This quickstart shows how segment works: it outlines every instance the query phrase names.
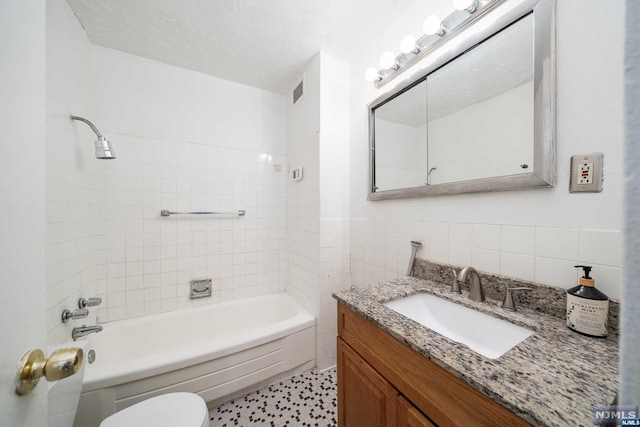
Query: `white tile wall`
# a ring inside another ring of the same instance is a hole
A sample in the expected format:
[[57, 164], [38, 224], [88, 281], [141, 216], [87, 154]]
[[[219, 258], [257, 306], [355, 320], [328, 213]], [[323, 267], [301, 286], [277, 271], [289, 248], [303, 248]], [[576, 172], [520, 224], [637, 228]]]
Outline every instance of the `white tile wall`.
[[[287, 180], [287, 238], [288, 250], [287, 291], [317, 317], [317, 365], [321, 370], [336, 364], [336, 304], [331, 294], [349, 285], [349, 230], [348, 209], [349, 201], [348, 178], [348, 118], [349, 98], [347, 65], [321, 51], [311, 62], [305, 71], [305, 98], [288, 110], [288, 128], [287, 155], [291, 167], [303, 166], [304, 172], [302, 181]], [[394, 263], [395, 259], [389, 257], [383, 262]], [[392, 242], [377, 242], [381, 245], [394, 245]]]
[[578, 245], [579, 229], [548, 228], [538, 227], [536, 230], [536, 255], [553, 258], [566, 259], [576, 259], [578, 254]]
[[[481, 271], [568, 289], [577, 285], [578, 271], [573, 265], [585, 263], [593, 266], [593, 276], [596, 280], [596, 286], [613, 299], [620, 299], [622, 246], [620, 233], [615, 230], [600, 230], [490, 224], [440, 223], [411, 220], [389, 220], [359, 218], [351, 220], [351, 281], [355, 286], [400, 277], [406, 273], [411, 240], [421, 240], [425, 246], [418, 252], [418, 257], [459, 266], [472, 265]], [[399, 230], [411, 230], [412, 235], [399, 238]], [[394, 246], [376, 245], [376, 242], [386, 242], [395, 241]], [[393, 258], [397, 262], [386, 262]], [[441, 230], [448, 230], [448, 236]], [[391, 236], [388, 232], [397, 233]], [[386, 225], [391, 221], [394, 225]]]
[[500, 250], [504, 252], [508, 252], [527, 255], [533, 255], [535, 252], [535, 227], [510, 226], [504, 225], [501, 227], [500, 244]]
[[473, 244], [474, 248], [492, 250], [500, 250], [500, 227], [497, 225], [475, 224], [473, 226]]
[[622, 250], [623, 248], [620, 233], [606, 230], [580, 230], [579, 237], [579, 241], [578, 258], [585, 263], [591, 263], [612, 266], [620, 266], [622, 262]]
[[535, 258], [531, 255], [524, 255], [506, 252], [500, 252], [500, 275], [516, 278], [529, 281], [535, 281], [534, 270], [535, 272]]
[[96, 322], [95, 310], [91, 311], [89, 318], [62, 324], [60, 316], [64, 309], [76, 310], [78, 298], [92, 296], [95, 291], [95, 276], [98, 257], [104, 247], [105, 193], [104, 181], [105, 173], [105, 162], [95, 159], [93, 144], [95, 136], [86, 125], [69, 119], [70, 112], [82, 116], [91, 116], [90, 63], [90, 42], [66, 3], [61, 0], [47, 1], [46, 74], [46, 129], [45, 246], [45, 276], [47, 291], [47, 338], [49, 345], [71, 340], [71, 329], [78, 324]]
[[[75, 309], [79, 296], [101, 296], [104, 303], [97, 309], [91, 309], [91, 318], [77, 322], [111, 321], [284, 290], [286, 265], [285, 202], [285, 155], [248, 148], [264, 145], [266, 140], [278, 136], [276, 131], [243, 140], [242, 149], [230, 148], [236, 135], [217, 135], [217, 139], [228, 146], [217, 146], [214, 141], [195, 142], [131, 136], [125, 132], [112, 132], [91, 114], [91, 46], [67, 5], [60, 1], [53, 10], [64, 14], [48, 20], [48, 29], [61, 33], [47, 41], [55, 44], [51, 60], [58, 67], [68, 65], [68, 72], [49, 74], [47, 109], [47, 231], [46, 240], [49, 342], [68, 341], [74, 321], [62, 326], [59, 317], [63, 308]], [[95, 138], [88, 126], [68, 119], [70, 110], [93, 120], [113, 142], [118, 158], [108, 162], [95, 159], [92, 142]], [[179, 210], [246, 210], [246, 217], [191, 216], [159, 217], [160, 209]], [[197, 301], [188, 300], [188, 288], [191, 278], [213, 278], [213, 297]], [[110, 51], [110, 57], [120, 69], [134, 70], [128, 61], [147, 61]], [[145, 62], [146, 78], [157, 78], [170, 68], [163, 65]], [[221, 84], [228, 92], [233, 84], [197, 75], [203, 85]], [[171, 68], [175, 79], [192, 77], [192, 72]], [[120, 99], [103, 99], [101, 111], [120, 103]], [[108, 117], [121, 126], [117, 116], [123, 112], [116, 108]], [[67, 88], [69, 81], [84, 83], [82, 88]], [[181, 121], [175, 114], [171, 126]], [[251, 97], [263, 96], [254, 89]], [[130, 100], [141, 94], [130, 93]], [[81, 94], [84, 98], [74, 97], [70, 94]], [[266, 97], [277, 101], [278, 95]], [[279, 121], [274, 109], [274, 123]], [[110, 79], [107, 84], [119, 84]]]
[[350, 221], [346, 219], [320, 219], [321, 239], [328, 240], [323, 236], [331, 236], [331, 247], [321, 247], [320, 276], [319, 288], [320, 292], [320, 308], [318, 318], [318, 368], [323, 369], [335, 365], [336, 361], [336, 346], [337, 322], [336, 301], [332, 298], [333, 293], [348, 286], [350, 282], [350, 271], [349, 258], [350, 246], [349, 231]]
[[[98, 312], [100, 322], [111, 321], [200, 305], [281, 291], [285, 290], [286, 251], [285, 212], [285, 155], [259, 152], [179, 141], [171, 141], [112, 134], [110, 138], [118, 150], [118, 160], [107, 164], [106, 250], [102, 254], [98, 288], [105, 302]], [[213, 278], [213, 297], [191, 301], [188, 297], [190, 279]], [[180, 215], [160, 217], [161, 209], [176, 211], [235, 211], [245, 208], [247, 216], [227, 215]]]

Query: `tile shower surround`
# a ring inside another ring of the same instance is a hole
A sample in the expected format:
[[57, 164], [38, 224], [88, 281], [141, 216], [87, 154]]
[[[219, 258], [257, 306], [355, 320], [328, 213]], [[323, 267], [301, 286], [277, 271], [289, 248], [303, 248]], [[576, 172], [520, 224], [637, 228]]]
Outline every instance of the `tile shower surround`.
[[[104, 235], [106, 249], [102, 252], [96, 274], [96, 289], [103, 302], [97, 313], [100, 322], [119, 320], [183, 308], [281, 291], [285, 289], [286, 254], [285, 205], [285, 156], [281, 155], [183, 142], [158, 140], [117, 134], [111, 138], [118, 141], [118, 162], [108, 162], [106, 173], [106, 205]], [[188, 298], [189, 281], [198, 278], [213, 278], [213, 296], [193, 301]], [[160, 218], [160, 209], [176, 211], [234, 211], [245, 208], [247, 216], [223, 215], [179, 215]]]

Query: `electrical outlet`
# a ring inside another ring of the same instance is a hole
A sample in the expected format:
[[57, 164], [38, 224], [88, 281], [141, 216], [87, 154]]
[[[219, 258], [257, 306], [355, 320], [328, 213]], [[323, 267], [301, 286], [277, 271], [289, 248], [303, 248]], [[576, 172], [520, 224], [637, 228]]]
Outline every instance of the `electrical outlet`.
[[571, 157], [570, 187], [569, 190], [572, 193], [597, 192], [601, 192], [603, 187], [603, 153], [594, 153], [585, 155], [576, 155]]
[[593, 183], [593, 172], [594, 162], [586, 162], [584, 163], [580, 163], [578, 167], [578, 184], [584, 185]]

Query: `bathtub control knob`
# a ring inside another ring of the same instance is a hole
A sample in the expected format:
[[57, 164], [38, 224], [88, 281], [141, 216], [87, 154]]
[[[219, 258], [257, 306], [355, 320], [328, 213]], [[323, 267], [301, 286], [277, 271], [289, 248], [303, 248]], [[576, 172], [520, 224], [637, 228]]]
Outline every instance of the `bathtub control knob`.
[[95, 362], [96, 354], [95, 355], [95, 350], [92, 349], [88, 351], [87, 356], [87, 360], [89, 364], [91, 364]]
[[63, 323], [65, 323], [70, 320], [74, 320], [86, 318], [89, 314], [89, 313], [88, 309], [76, 309], [72, 311], [66, 309], [62, 312], [61, 319]]
[[100, 297], [93, 297], [86, 299], [81, 297], [78, 301], [78, 306], [81, 310], [87, 307], [91, 307], [96, 306], [101, 304], [102, 300]]

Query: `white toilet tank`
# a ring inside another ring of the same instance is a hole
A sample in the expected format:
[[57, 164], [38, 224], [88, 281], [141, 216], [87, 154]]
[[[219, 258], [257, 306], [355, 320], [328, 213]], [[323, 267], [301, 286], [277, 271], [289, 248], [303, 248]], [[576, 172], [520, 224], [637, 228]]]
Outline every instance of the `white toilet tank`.
[[66, 348], [83, 348], [84, 360], [79, 370], [73, 375], [61, 380], [47, 383], [48, 387], [48, 427], [67, 427], [72, 426], [75, 416], [80, 395], [87, 361], [87, 355], [91, 347], [90, 341], [86, 340], [77, 341], [49, 347], [47, 356], [56, 350]]

